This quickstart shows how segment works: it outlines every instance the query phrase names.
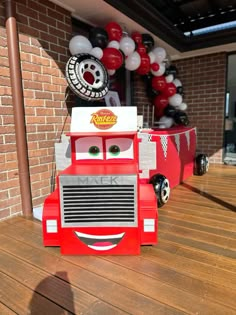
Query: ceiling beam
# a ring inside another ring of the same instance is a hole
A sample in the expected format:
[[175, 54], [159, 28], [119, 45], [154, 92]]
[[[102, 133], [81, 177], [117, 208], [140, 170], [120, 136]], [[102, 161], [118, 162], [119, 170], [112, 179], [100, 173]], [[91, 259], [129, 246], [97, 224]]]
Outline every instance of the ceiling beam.
[[[187, 47], [187, 41], [185, 44], [185, 39], [183, 34], [175, 27], [157, 10], [147, 1], [131, 0], [127, 1], [111, 0], [104, 0], [109, 4], [133, 20], [145, 28], [149, 31], [180, 51], [184, 51]], [[172, 35], [175, 34], [175, 36]]]
[[151, 33], [181, 52], [185, 52], [193, 50], [198, 49], [216, 46], [235, 42], [236, 34], [236, 28], [205, 34], [203, 35], [187, 37], [176, 27], [160, 12], [151, 5], [150, 1], [144, 0], [141, 1], [137, 0], [122, 1], [116, 0], [104, 0], [109, 4], [145, 28]]

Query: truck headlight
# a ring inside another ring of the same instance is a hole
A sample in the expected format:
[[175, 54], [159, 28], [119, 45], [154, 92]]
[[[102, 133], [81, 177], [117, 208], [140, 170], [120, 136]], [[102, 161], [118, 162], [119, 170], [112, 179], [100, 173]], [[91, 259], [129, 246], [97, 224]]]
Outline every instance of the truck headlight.
[[155, 232], [155, 220], [153, 219], [144, 219], [144, 232]]
[[49, 233], [57, 233], [58, 231], [57, 220], [46, 220], [46, 232]]

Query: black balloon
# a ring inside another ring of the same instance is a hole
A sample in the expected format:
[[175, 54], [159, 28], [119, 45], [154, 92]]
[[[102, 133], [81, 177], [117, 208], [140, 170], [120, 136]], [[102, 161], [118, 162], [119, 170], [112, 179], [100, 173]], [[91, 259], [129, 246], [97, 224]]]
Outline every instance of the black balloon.
[[161, 91], [158, 91], [152, 88], [151, 84], [150, 86], [147, 86], [147, 90], [146, 91], [147, 95], [149, 98], [153, 98], [161, 93], [159, 92]]
[[170, 66], [166, 68], [165, 72], [165, 76], [172, 74], [174, 77], [175, 78], [178, 73], [178, 71], [176, 67], [177, 66], [171, 65]]
[[173, 117], [176, 124], [178, 125], [182, 125], [186, 126], [189, 125], [189, 120], [187, 114], [185, 112], [178, 110], [174, 115], [174, 117]]
[[108, 34], [106, 30], [102, 28], [96, 27], [94, 28], [92, 28], [89, 33], [89, 39], [93, 47], [100, 47], [102, 49], [106, 48], [108, 43]]
[[141, 77], [144, 82], [145, 82], [146, 88], [146, 94], [149, 98], [153, 98], [161, 93], [159, 92], [161, 91], [158, 91], [152, 88], [152, 81], [153, 75], [150, 73], [145, 74], [147, 75], [142, 75]]
[[153, 75], [150, 73], [145, 74], [147, 75], [142, 75], [141, 77], [143, 81], [148, 85], [146, 86], [151, 85], [151, 83]]
[[142, 34], [142, 41], [143, 45], [147, 48], [146, 49], [148, 53], [154, 46], [154, 40], [152, 36], [150, 34], [146, 33], [144, 34]]
[[185, 94], [184, 93], [183, 86], [178, 86], [176, 89], [176, 93], [180, 94], [181, 95]]
[[172, 117], [173, 118], [176, 112], [176, 108], [175, 107], [171, 105], [167, 105], [167, 106], [164, 110], [164, 115], [168, 117]]

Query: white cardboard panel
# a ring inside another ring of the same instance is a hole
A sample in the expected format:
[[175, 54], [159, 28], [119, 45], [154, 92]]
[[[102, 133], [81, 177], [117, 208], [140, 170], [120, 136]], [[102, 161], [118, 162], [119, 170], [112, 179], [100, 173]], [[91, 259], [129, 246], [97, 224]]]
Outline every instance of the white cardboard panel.
[[[112, 132], [133, 131], [137, 131], [137, 108], [134, 106], [119, 106], [117, 107], [76, 107], [72, 108], [71, 132]], [[112, 112], [116, 117], [116, 123], [108, 129], [103, 130], [96, 127], [91, 121], [93, 114], [97, 113], [102, 110], [108, 110]]]

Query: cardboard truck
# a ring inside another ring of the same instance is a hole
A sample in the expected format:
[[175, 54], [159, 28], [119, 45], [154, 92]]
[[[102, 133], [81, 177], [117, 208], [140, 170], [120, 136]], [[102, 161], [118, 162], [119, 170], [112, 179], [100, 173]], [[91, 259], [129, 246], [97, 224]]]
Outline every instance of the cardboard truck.
[[72, 108], [71, 129], [69, 134], [71, 146], [71, 165], [59, 173], [56, 180], [56, 189], [45, 199], [43, 211], [43, 241], [45, 246], [59, 246], [63, 255], [134, 255], [139, 254], [141, 245], [152, 245], [158, 243], [158, 202], [154, 184], [143, 178], [140, 166], [140, 144], [142, 140], [137, 133], [137, 108], [132, 106], [125, 107], [94, 107]]

